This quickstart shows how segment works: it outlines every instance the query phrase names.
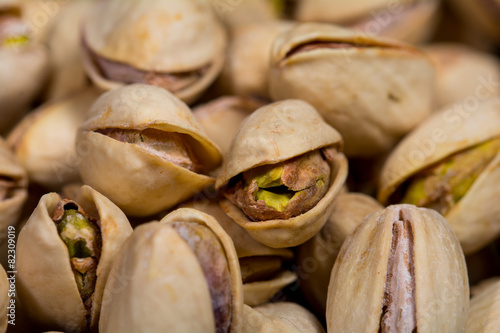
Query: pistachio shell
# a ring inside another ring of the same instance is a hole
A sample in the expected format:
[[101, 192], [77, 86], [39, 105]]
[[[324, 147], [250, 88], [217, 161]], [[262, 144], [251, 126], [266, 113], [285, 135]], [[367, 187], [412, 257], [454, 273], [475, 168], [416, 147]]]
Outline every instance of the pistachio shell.
[[332, 269], [343, 242], [367, 215], [384, 208], [379, 203], [367, 195], [355, 193], [340, 193], [333, 203], [333, 210], [325, 225], [315, 236], [305, 243], [300, 246], [297, 251], [297, 263], [300, 281], [300, 286], [304, 296], [318, 314], [324, 316], [326, 308], [328, 286]]
[[[176, 96], [189, 103], [195, 100], [217, 76], [223, 66], [226, 37], [223, 28], [217, 21], [207, 1], [179, 0], [166, 1], [158, 0], [145, 0], [126, 2], [114, 0], [98, 3], [90, 10], [85, 20], [83, 34], [88, 47], [102, 57], [131, 66], [144, 71], [171, 74], [196, 70], [208, 65], [209, 68], [198, 81], [176, 92]], [[87, 72], [96, 85], [105, 90], [114, 89], [124, 83], [109, 80], [103, 77], [85, 51], [84, 55], [84, 64]]]
[[294, 272], [285, 270], [280, 273], [269, 280], [252, 282], [247, 283], [243, 284], [244, 302], [246, 305], [254, 307], [261, 305], [269, 301], [274, 297], [279, 294], [280, 291], [287, 286], [293, 283], [297, 280], [297, 276]]
[[8, 307], [10, 306], [9, 287], [10, 282], [7, 278], [7, 275], [4, 268], [0, 264], [0, 310], [1, 308], [0, 315], [0, 332], [5, 333], [7, 329], [8, 319], [7, 314], [8, 316], [9, 311]]
[[273, 8], [273, 4], [271, 1], [263, 0], [239, 0], [230, 2], [224, 1], [211, 1], [211, 4], [220, 21], [224, 23], [229, 29], [237, 27], [237, 26], [258, 21], [261, 22], [277, 19], [278, 15], [277, 8]]
[[[404, 135], [431, 113], [434, 74], [432, 65], [423, 53], [408, 45], [377, 37], [370, 37], [363, 33], [327, 24], [306, 23], [299, 25], [277, 37], [272, 48], [272, 68], [270, 74], [270, 93], [274, 100], [293, 98], [301, 99], [310, 103], [318, 110], [329, 124], [338, 129], [345, 141], [345, 151], [348, 156], [373, 156], [387, 151]], [[294, 53], [296, 49], [314, 42], [340, 44], [341, 48], [320, 47], [312, 50]]]
[[278, 303], [270, 303], [253, 308], [245, 305], [243, 310], [244, 318], [244, 324], [241, 333], [272, 333], [276, 332], [285, 333], [324, 333], [324, 329], [316, 318], [309, 311], [297, 304], [284, 302]]
[[486, 287], [475, 296], [471, 300], [469, 315], [466, 332], [469, 333], [494, 333], [500, 326], [500, 281], [497, 280]]
[[134, 84], [111, 91], [101, 96], [90, 109], [87, 120], [81, 127], [77, 139], [77, 146], [84, 146], [89, 149], [83, 153], [79, 168], [83, 181], [106, 195], [128, 214], [138, 216], [150, 215], [169, 208], [190, 197], [213, 182], [213, 178], [193, 172], [169, 162], [135, 145], [119, 141], [93, 131], [100, 129], [112, 128], [141, 130], [148, 129], [155, 129], [168, 132], [182, 133], [189, 136], [190, 144], [205, 169], [210, 170], [217, 166], [222, 158], [218, 149], [206, 135], [186, 105], [166, 90], [153, 86]]
[[[50, 193], [43, 196], [34, 212], [19, 234], [17, 249], [17, 287], [20, 299], [26, 307], [30, 316], [43, 326], [51, 327], [69, 332], [77, 332], [84, 331], [87, 326], [86, 310], [79, 293], [71, 267], [67, 247], [58, 234], [56, 225], [52, 219], [57, 204], [61, 201], [61, 197], [55, 193]], [[99, 219], [102, 239], [102, 249], [97, 270], [97, 279], [90, 312], [90, 328], [97, 327], [105, 284], [110, 272], [112, 263], [127, 237], [132, 233], [132, 229], [125, 215], [108, 199], [88, 186], [82, 186], [80, 194], [82, 199], [79, 203], [86, 213]]]
[[[465, 260], [458, 240], [446, 220], [435, 211], [408, 205], [395, 205], [368, 216], [345, 241], [331, 273], [326, 313], [328, 332], [379, 332], [385, 308], [386, 301], [397, 302], [393, 285], [408, 286], [405, 280], [399, 280], [406, 269], [414, 287], [406, 291], [412, 293], [412, 300], [404, 304], [413, 304], [413, 310], [409, 310], [409, 315], [414, 317], [416, 331], [421, 332], [464, 332], [469, 306], [469, 290]], [[409, 252], [391, 252], [398, 249], [394, 241], [393, 229], [399, 220], [409, 227], [411, 236], [408, 242]], [[389, 271], [389, 262], [394, 263], [399, 254], [405, 255], [406, 262], [392, 276], [393, 270]], [[400, 324], [405, 322], [404, 312], [395, 308], [393, 313], [399, 313]], [[389, 277], [394, 283], [386, 284]]]
[[[462, 106], [445, 109], [428, 119], [404, 139], [400, 143], [391, 154], [387, 160], [381, 172], [378, 198], [383, 203], [389, 202], [392, 196], [408, 179], [422, 170], [441, 161], [454, 154], [468, 148], [491, 139], [496, 138], [500, 135], [500, 98], [494, 98], [478, 103], [474, 109], [467, 108], [464, 110]], [[500, 153], [495, 157], [475, 181], [467, 193], [451, 209], [445, 216], [450, 223], [458, 237], [465, 253], [469, 254], [481, 248], [500, 234], [500, 209], [493, 198], [498, 195], [497, 184], [500, 179]]]
[[88, 109], [98, 96], [97, 90], [90, 88], [69, 97], [48, 104], [44, 104], [21, 121], [10, 134], [8, 138], [8, 143], [13, 149], [22, 166], [26, 169], [29, 179], [50, 189], [58, 189], [65, 184], [80, 180], [77, 165], [79, 160], [75, 146], [76, 133], [78, 128], [83, 122]]

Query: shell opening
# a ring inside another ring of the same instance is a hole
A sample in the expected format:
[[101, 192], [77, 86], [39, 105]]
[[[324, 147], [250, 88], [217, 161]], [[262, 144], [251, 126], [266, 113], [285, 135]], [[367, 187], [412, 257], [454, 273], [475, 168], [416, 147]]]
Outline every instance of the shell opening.
[[283, 261], [281, 257], [277, 256], [253, 256], [249, 257], [240, 258], [239, 261], [241, 272], [242, 280], [243, 284], [258, 281], [262, 281], [270, 279], [282, 271], [282, 267]]

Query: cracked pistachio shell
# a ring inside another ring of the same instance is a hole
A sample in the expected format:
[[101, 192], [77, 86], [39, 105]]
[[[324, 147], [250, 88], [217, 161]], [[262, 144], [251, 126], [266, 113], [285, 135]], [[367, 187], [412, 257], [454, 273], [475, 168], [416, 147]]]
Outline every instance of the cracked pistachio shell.
[[269, 88], [268, 80], [270, 68], [270, 52], [273, 42], [278, 35], [293, 27], [294, 23], [289, 21], [271, 20], [261, 22], [250, 22], [246, 24], [241, 24], [235, 27], [230, 31], [230, 35], [226, 61], [220, 77], [217, 82], [223, 91], [233, 94], [243, 96], [256, 96], [269, 98]]
[[[183, 204], [182, 207], [196, 209], [212, 216], [213, 216], [233, 241], [237, 253], [238, 259], [256, 257], [277, 257], [285, 261], [293, 258], [293, 252], [288, 249], [278, 249], [269, 247], [262, 244], [253, 239], [244, 229], [227, 216], [216, 201], [210, 201], [194, 201]], [[255, 306], [266, 303], [281, 290], [288, 285], [296, 281], [297, 277], [295, 273], [282, 269], [279, 273], [266, 280], [260, 280], [243, 284], [244, 303], [250, 306]]]
[[[30, 317], [44, 327], [63, 330], [67, 332], [84, 332], [87, 326], [86, 309], [80, 296], [71, 266], [67, 247], [58, 234], [57, 227], [52, 218], [57, 205], [62, 199], [57, 193], [49, 193], [41, 197], [38, 205], [20, 233], [17, 244], [17, 276], [16, 283], [19, 296]], [[99, 219], [102, 241], [102, 248], [98, 266], [95, 290], [92, 296], [92, 306], [90, 310], [89, 326], [92, 330], [97, 327], [103, 296], [104, 287], [110, 272], [112, 263], [117, 255], [122, 244], [132, 232], [132, 228], [123, 212], [108, 199], [87, 185], [81, 187], [79, 204], [87, 214]]]
[[[391, 203], [391, 196], [397, 193], [405, 183], [412, 177], [428, 167], [441, 162], [451, 155], [473, 146], [500, 136], [500, 98], [494, 98], [482, 102], [478, 102], [474, 108], [464, 105], [454, 106], [443, 110], [429, 118], [400, 142], [388, 158], [380, 173], [378, 199], [383, 203]], [[476, 179], [468, 191], [451, 209], [445, 216], [455, 232], [466, 254], [472, 253], [480, 249], [500, 235], [500, 207], [496, 199], [500, 194], [500, 188], [496, 185], [500, 183], [500, 151]]]
[[[170, 74], [188, 72], [208, 66], [206, 72], [195, 82], [176, 92], [176, 96], [187, 103], [193, 102], [212, 82], [220, 72], [224, 63], [226, 42], [226, 34], [223, 27], [218, 21], [211, 9], [208, 1], [182, 0], [141, 0], [133, 1], [111, 0], [97, 3], [89, 12], [84, 21], [83, 30], [83, 37], [89, 48], [98, 55], [117, 62], [123, 63], [143, 71]], [[123, 85], [122, 82], [110, 81], [103, 76], [89, 57], [87, 52], [83, 52], [85, 69], [92, 80], [100, 89], [109, 90]]]
[[16, 182], [16, 188], [12, 191], [12, 195], [4, 200], [0, 200], [0, 232], [3, 233], [9, 225], [13, 225], [17, 223], [23, 206], [26, 201], [28, 196], [27, 187], [28, 184], [26, 172], [12, 152], [10, 150], [4, 140], [0, 136], [0, 177], [6, 177]]
[[490, 38], [494, 39], [497, 43], [500, 42], [500, 27], [498, 23], [500, 19], [500, 2], [497, 0], [470, 1], [464, 0], [453, 0], [449, 2], [456, 10], [462, 20], [468, 24], [468, 27], [472, 27], [485, 34]]
[[200, 105], [193, 109], [193, 113], [195, 117], [205, 130], [209, 138], [220, 148], [223, 155], [227, 153], [231, 143], [241, 124], [245, 118], [258, 108], [264, 105], [264, 102], [259, 100], [248, 97], [230, 96], [226, 96], [214, 100], [206, 104]]
[[75, 146], [75, 141], [78, 128], [84, 121], [87, 110], [99, 95], [95, 89], [89, 88], [60, 100], [42, 105], [23, 119], [13, 130], [10, 134], [7, 141], [12, 148], [16, 156], [27, 172], [30, 180], [50, 189], [56, 190], [69, 183], [78, 181], [80, 178], [77, 166], [78, 159], [77, 150]]
[[318, 314], [324, 315], [326, 308], [328, 286], [332, 269], [343, 242], [352, 232], [366, 216], [384, 208], [376, 200], [366, 195], [358, 193], [340, 193], [335, 200], [333, 204], [334, 208], [325, 225], [313, 238], [299, 247], [297, 253], [297, 264], [299, 272], [300, 286], [304, 296]]
[[373, 34], [397, 39], [413, 44], [424, 42], [430, 37], [436, 22], [436, 17], [439, 1], [433, 0], [422, 1], [418, 0], [405, 0], [396, 2], [389, 0], [366, 0], [360, 1], [338, 0], [299, 0], [296, 10], [295, 16], [299, 21], [306, 22], [312, 21], [339, 24], [360, 30], [365, 33]]
[[190, 146], [206, 170], [213, 170], [221, 161], [222, 157], [217, 147], [207, 136], [189, 109], [183, 102], [167, 91], [158, 87], [138, 84], [134, 84], [110, 91], [102, 95], [91, 107], [87, 119], [80, 128], [77, 138], [77, 148], [80, 144], [88, 149], [83, 155], [79, 168], [83, 180], [111, 199], [127, 214], [135, 216], [147, 216], [169, 208], [191, 197], [205, 187], [213, 183], [214, 179], [203, 174], [195, 173], [150, 153], [139, 146], [118, 141], [95, 131], [110, 128], [143, 130], [152, 129], [168, 132], [184, 133], [190, 137]]
[[[328, 123], [339, 131], [345, 142], [345, 152], [347, 156], [374, 156], [388, 151], [402, 137], [431, 113], [433, 90], [434, 71], [431, 63], [422, 52], [408, 45], [379, 37], [370, 37], [365, 34], [333, 25], [313, 23], [303, 23], [277, 37], [272, 48], [270, 80], [270, 94], [275, 101], [294, 97], [308, 102], [318, 110]], [[300, 46], [321, 42], [316, 49], [293, 53]], [[340, 45], [340, 48], [322, 47], [327, 42]]]
[[[436, 90], [435, 103], [438, 108], [449, 106], [455, 103], [462, 103], [470, 96], [475, 96], [482, 99], [486, 99], [495, 96], [500, 96], [500, 86], [495, 83], [500, 82], [500, 61], [492, 55], [485, 52], [481, 52], [466, 46], [460, 44], [444, 43], [432, 44], [424, 48], [424, 50], [432, 60], [436, 69]], [[464, 77], [471, 78], [467, 80], [463, 80]]]
[[257, 241], [274, 248], [293, 247], [303, 243], [315, 235], [325, 223], [332, 210], [331, 204], [343, 185], [347, 175], [347, 161], [342, 151], [342, 138], [338, 132], [326, 123], [312, 106], [305, 102], [297, 100], [287, 100], [267, 105], [257, 110], [245, 120], [233, 141], [230, 149], [223, 163], [221, 172], [216, 182], [216, 189], [227, 185], [230, 179], [241, 173], [261, 165], [278, 163], [309, 152], [326, 147], [332, 147], [335, 151], [333, 159], [330, 163], [331, 173], [329, 189], [322, 199], [311, 209], [305, 213], [287, 220], [271, 220], [255, 222], [248, 219], [244, 213], [227, 199], [221, 200], [221, 207], [235, 222], [241, 226]]
[[477, 294], [471, 298], [471, 300], [466, 332], [469, 333], [493, 333], [497, 331], [500, 326], [500, 280], [496, 279], [495, 281], [488, 281], [486, 286], [481, 289]]
[[[399, 313], [399, 324], [407, 323], [408, 316], [413, 318], [417, 332], [448, 332], [452, 333], [464, 332], [469, 306], [469, 290], [466, 266], [464, 256], [457, 238], [446, 220], [435, 211], [410, 205], [395, 205], [368, 216], [345, 241], [333, 268], [329, 286], [326, 316], [328, 332], [359, 332], [374, 333], [379, 332], [383, 315], [389, 313], [391, 307], [395, 314]], [[398, 221], [403, 222], [411, 231], [407, 241], [408, 248], [398, 246], [405, 241], [400, 237], [396, 239], [395, 226]], [[396, 302], [401, 299], [402, 289], [412, 294], [411, 299], [404, 298], [404, 304]], [[398, 266], [397, 257], [404, 257]], [[397, 271], [392, 271], [393, 264], [397, 267]], [[409, 309], [404, 307], [407, 305], [414, 305]], [[385, 301], [394, 302], [387, 305]], [[408, 284], [414, 286], [408, 289]]]
[[243, 312], [244, 322], [242, 333], [273, 333], [277, 332], [284, 333], [324, 333], [325, 331], [315, 316], [306, 309], [296, 303], [284, 302], [270, 303], [252, 308], [244, 304]]
[[8, 319], [7, 315], [9, 310], [8, 308], [10, 301], [9, 293], [10, 285], [9, 287], [10, 282], [7, 278], [7, 275], [4, 268], [0, 264], [0, 323], [0, 333], [5, 333], [7, 329]]
[[120, 255], [114, 265], [108, 282], [106, 286], [100, 325], [100, 332], [146, 332], [150, 333], [161, 332], [215, 332], [215, 324], [210, 295], [206, 279], [196, 256], [188, 244], [170, 224], [176, 222], [187, 222], [200, 224], [213, 232], [224, 249], [232, 280], [232, 311], [230, 332], [239, 332], [242, 309], [241, 277], [235, 250], [231, 240], [213, 217], [192, 209], [179, 209], [166, 216], [160, 223], [153, 222], [138, 226], [125, 244]]

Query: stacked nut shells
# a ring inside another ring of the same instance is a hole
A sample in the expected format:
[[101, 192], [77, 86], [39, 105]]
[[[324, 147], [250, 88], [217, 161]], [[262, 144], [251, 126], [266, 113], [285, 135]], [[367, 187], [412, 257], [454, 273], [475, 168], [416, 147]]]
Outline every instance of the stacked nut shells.
[[72, 0], [68, 1], [0, 0], [0, 293], [0, 332], [262, 333], [403, 332], [496, 332], [500, 326], [500, 115], [499, 2], [492, 0], [470, 2], [459, 0], [352, 1], [338, 0], [129, 0]]

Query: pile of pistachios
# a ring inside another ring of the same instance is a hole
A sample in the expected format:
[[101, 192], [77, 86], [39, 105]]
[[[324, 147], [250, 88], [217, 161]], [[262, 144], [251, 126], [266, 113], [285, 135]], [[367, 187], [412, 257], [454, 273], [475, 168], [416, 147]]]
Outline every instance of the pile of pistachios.
[[493, 0], [0, 0], [0, 332], [131, 333], [421, 333], [500, 332], [500, 1]]

